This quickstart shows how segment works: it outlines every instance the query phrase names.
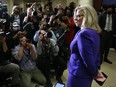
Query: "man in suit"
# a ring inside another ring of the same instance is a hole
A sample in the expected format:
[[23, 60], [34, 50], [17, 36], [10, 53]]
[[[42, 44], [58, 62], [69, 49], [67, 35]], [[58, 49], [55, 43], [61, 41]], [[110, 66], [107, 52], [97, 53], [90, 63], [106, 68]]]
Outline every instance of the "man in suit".
[[101, 37], [101, 62], [102, 64], [103, 60], [108, 63], [111, 64], [113, 63], [108, 59], [109, 50], [112, 44], [113, 40], [113, 38], [112, 38], [115, 33], [116, 35], [116, 21], [115, 23], [116, 19], [116, 14], [114, 13], [114, 9], [112, 5], [105, 7], [105, 12], [99, 16], [99, 23], [102, 30]]

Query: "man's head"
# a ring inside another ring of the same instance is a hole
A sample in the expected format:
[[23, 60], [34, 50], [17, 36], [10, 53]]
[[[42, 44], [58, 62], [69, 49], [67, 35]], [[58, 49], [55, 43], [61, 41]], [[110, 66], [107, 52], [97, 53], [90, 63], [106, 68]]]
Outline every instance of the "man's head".
[[111, 5], [107, 5], [109, 6], [105, 6], [105, 9], [107, 13], [111, 14], [113, 11], [114, 7]]
[[27, 40], [26, 36], [21, 34], [20, 36], [19, 34], [19, 41], [20, 45], [24, 46], [25, 48], [27, 41]]

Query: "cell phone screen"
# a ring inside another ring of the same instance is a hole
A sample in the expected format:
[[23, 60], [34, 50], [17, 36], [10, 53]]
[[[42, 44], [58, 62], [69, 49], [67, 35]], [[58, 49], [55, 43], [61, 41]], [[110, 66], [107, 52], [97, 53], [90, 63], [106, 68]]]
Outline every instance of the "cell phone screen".
[[53, 87], [64, 87], [66, 86], [62, 83], [55, 83], [57, 84]]

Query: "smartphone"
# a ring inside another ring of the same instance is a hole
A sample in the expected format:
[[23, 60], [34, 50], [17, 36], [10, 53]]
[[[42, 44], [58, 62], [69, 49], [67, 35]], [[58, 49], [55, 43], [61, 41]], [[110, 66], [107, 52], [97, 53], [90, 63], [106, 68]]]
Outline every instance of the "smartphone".
[[95, 80], [101, 87], [103, 85], [108, 77], [104, 72], [101, 73], [104, 75], [104, 79], [102, 80], [101, 78], [101, 81], [99, 81], [95, 79]]
[[63, 83], [58, 83], [58, 82], [53, 86], [56, 87], [65, 87], [65, 84]]

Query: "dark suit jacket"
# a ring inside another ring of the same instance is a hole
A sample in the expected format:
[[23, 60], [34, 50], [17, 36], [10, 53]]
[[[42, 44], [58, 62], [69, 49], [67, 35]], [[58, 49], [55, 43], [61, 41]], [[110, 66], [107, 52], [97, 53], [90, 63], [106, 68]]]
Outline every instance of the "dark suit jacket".
[[68, 69], [69, 73], [77, 77], [82, 78], [95, 78], [97, 76], [98, 72], [98, 68], [100, 68], [100, 50], [99, 52], [100, 44], [100, 37], [98, 33], [96, 33], [96, 31], [92, 29], [88, 28], [86, 29], [84, 29], [78, 32], [77, 33], [75, 37], [71, 43], [70, 47], [71, 51], [70, 61], [69, 62]]
[[[99, 24], [102, 30], [104, 30], [106, 22], [106, 19], [107, 13], [105, 13], [99, 16]], [[116, 34], [116, 13], [112, 13], [112, 28], [113, 34]]]

